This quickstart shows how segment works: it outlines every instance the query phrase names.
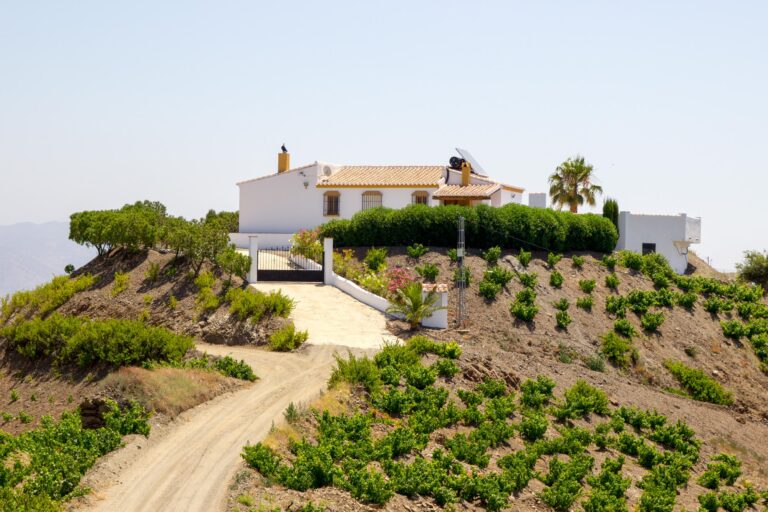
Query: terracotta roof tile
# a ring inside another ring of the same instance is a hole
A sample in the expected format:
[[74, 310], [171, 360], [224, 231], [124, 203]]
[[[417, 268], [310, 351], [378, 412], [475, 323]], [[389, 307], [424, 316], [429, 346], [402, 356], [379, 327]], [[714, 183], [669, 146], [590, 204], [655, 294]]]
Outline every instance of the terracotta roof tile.
[[467, 186], [455, 185], [447, 185], [440, 188], [433, 195], [434, 198], [442, 199], [451, 198], [479, 198], [486, 199], [490, 198], [493, 193], [500, 189], [501, 185], [497, 183], [491, 183], [493, 184], [481, 185], [476, 184]]
[[408, 186], [421, 187], [438, 187], [445, 170], [445, 166], [344, 166], [329, 177], [321, 179], [317, 186], [322, 188], [341, 187], [404, 187]]

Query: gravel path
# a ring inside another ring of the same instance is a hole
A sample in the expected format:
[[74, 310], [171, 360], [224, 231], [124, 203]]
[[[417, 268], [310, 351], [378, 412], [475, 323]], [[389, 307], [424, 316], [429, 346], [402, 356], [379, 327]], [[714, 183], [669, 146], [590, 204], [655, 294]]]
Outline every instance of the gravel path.
[[334, 354], [351, 349], [358, 353], [376, 350], [385, 336], [384, 316], [333, 288], [306, 284], [282, 284], [278, 286], [259, 285], [259, 289], [280, 288], [297, 300], [294, 320], [300, 329], [310, 329], [309, 344], [297, 353], [275, 353], [249, 347], [198, 344], [198, 349], [217, 355], [231, 355], [250, 364], [260, 378], [256, 383], [238, 391], [224, 395], [184, 413], [168, 426], [153, 431], [148, 440], [137, 436], [125, 447], [100, 461], [84, 483], [93, 488], [93, 494], [81, 505], [80, 510], [133, 512], [144, 511], [216, 511], [225, 508], [226, 491], [239, 462], [242, 446], [259, 441], [268, 433], [274, 421], [282, 421], [282, 413], [290, 402], [307, 402], [323, 392], [334, 363]]

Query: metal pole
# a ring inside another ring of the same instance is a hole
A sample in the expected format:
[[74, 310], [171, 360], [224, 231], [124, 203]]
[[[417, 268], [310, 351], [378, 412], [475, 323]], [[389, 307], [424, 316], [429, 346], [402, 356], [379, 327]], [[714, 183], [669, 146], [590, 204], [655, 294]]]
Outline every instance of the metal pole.
[[467, 323], [466, 313], [466, 287], [467, 287], [464, 263], [465, 249], [465, 244], [464, 217], [459, 217], [458, 222], [457, 245], [457, 261], [459, 277], [457, 281], [458, 294], [457, 317], [457, 325], [459, 329], [465, 328]]

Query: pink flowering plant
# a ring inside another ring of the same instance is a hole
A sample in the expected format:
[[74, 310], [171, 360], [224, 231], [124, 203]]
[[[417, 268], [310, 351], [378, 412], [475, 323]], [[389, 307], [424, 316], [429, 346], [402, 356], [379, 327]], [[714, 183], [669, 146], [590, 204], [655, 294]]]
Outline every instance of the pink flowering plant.
[[319, 238], [319, 229], [310, 230], [304, 229], [293, 235], [292, 240], [291, 254], [303, 256], [317, 262], [322, 258], [323, 248]]
[[409, 269], [402, 267], [397, 267], [387, 271], [387, 290], [391, 296], [398, 296], [397, 291], [405, 288], [411, 283], [415, 281], [415, 276]]

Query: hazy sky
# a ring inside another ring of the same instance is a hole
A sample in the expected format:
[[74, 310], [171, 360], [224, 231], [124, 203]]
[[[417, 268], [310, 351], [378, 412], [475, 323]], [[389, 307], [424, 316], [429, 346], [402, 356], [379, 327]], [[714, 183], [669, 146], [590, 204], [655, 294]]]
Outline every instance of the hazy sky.
[[208, 209], [237, 209], [237, 181], [275, 171], [279, 144], [286, 142], [295, 165], [321, 160], [342, 163], [379, 164], [446, 163], [456, 146], [469, 148], [493, 177], [535, 191], [545, 191], [548, 174], [565, 158], [581, 152], [595, 167], [599, 182], [623, 209], [647, 213], [685, 213], [702, 217], [704, 242], [695, 249], [720, 268], [732, 268], [744, 249], [768, 249], [765, 196], [768, 188], [768, 2], [762, 1], [440, 1], [188, 2], [0, 2], [0, 224], [65, 220], [73, 210], [116, 207], [143, 198], [163, 201], [173, 213], [199, 217]]

